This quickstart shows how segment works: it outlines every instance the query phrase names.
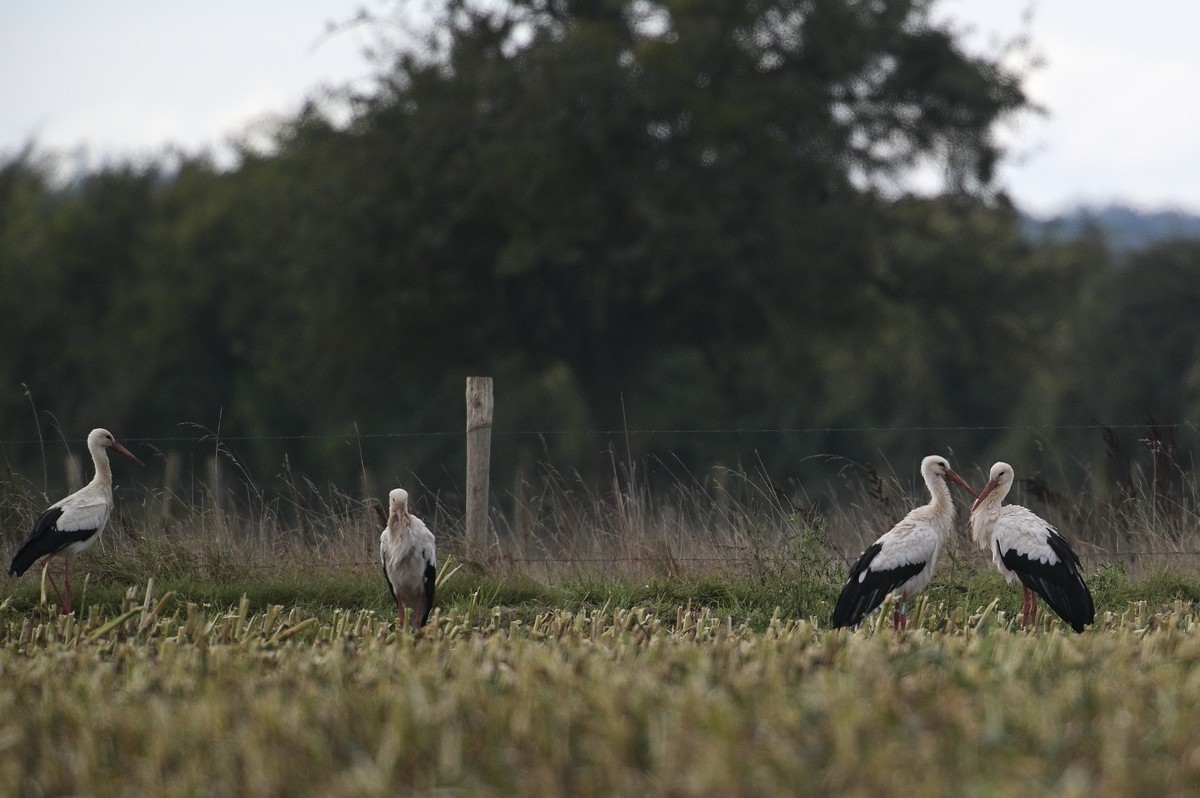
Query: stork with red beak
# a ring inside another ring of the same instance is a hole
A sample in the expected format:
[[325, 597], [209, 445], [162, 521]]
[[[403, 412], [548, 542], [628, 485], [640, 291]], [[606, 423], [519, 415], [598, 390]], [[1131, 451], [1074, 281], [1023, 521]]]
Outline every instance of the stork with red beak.
[[[60, 611], [64, 614], [72, 612], [69, 570], [71, 557], [94, 545], [99, 539], [113, 508], [112, 475], [107, 450], [113, 450], [143, 466], [141, 461], [113, 437], [109, 431], [98, 427], [87, 436], [87, 446], [95, 467], [95, 475], [87, 485], [52, 505], [36, 520], [31, 534], [15, 555], [10, 566], [9, 575], [20, 576], [41, 557], [45, 557], [46, 575], [59, 600]], [[60, 592], [49, 570], [50, 563], [57, 555], [62, 555], [65, 593]]]
[[932, 576], [943, 540], [952, 530], [954, 522], [954, 506], [948, 481], [956, 483], [975, 496], [974, 490], [950, 466], [945, 457], [930, 455], [922, 460], [921, 473], [931, 496], [931, 502], [916, 508], [864, 551], [850, 571], [848, 581], [838, 598], [830, 623], [835, 628], [857, 624], [869, 613], [878, 607], [890, 592], [897, 597], [892, 623], [898, 631], [906, 628], [908, 599], [924, 590]]
[[1023, 586], [1021, 628], [1031, 627], [1036, 621], [1038, 595], [1076, 632], [1082, 632], [1085, 626], [1094, 622], [1095, 614], [1093, 599], [1082, 576], [1079, 558], [1062, 535], [1050, 524], [1022, 505], [1001, 505], [1014, 481], [1013, 467], [1004, 462], [997, 462], [990, 468], [989, 479], [971, 509], [972, 536], [981, 548], [991, 548], [994, 564], [1009, 584], [1019, 578]]

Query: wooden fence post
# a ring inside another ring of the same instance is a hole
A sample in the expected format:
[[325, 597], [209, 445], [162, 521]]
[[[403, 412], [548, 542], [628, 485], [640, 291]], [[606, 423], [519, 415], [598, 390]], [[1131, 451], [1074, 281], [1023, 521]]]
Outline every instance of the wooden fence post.
[[488, 550], [488, 513], [490, 466], [490, 444], [494, 403], [493, 398], [493, 380], [489, 377], [467, 377], [466, 384], [467, 439], [466, 520], [467, 539], [482, 558]]

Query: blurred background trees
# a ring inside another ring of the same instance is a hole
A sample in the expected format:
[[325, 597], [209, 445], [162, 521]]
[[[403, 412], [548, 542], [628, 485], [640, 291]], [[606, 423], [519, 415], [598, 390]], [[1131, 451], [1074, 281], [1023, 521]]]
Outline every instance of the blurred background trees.
[[[0, 165], [1, 438], [10, 470], [30, 469], [40, 459], [36, 431], [77, 443], [94, 424], [171, 449], [172, 439], [219, 431], [248, 474], [266, 482], [284, 469], [349, 486], [366, 474], [454, 489], [461, 481], [464, 377], [483, 373], [497, 378], [497, 482], [539, 460], [595, 478], [609, 469], [760, 467], [781, 481], [820, 472], [811, 455], [907, 462], [950, 447], [975, 465], [1034, 451], [1057, 425], [1171, 423], [1193, 418], [1200, 407], [1200, 245], [1181, 241], [1115, 254], [1094, 238], [1031, 237], [1016, 210], [992, 186], [998, 123], [1029, 109], [1017, 75], [998, 60], [966, 54], [953, 33], [928, 21], [928, 2], [536, 0], [481, 4], [450, 0], [419, 44], [398, 47], [345, 119], [315, 102], [277, 128], [268, 147], [244, 147], [234, 168], [219, 169], [203, 157], [171, 156], [62, 177], [58, 163], [31, 147]], [[923, 198], [898, 189], [917, 167], [944, 175], [944, 190]], [[1062, 461], [1091, 456], [1076, 438], [1062, 437]]]

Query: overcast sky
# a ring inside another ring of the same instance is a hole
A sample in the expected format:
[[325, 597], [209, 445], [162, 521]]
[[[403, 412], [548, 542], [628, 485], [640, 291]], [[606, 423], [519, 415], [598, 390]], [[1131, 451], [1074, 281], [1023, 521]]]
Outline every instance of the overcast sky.
[[[0, 11], [0, 154], [12, 154], [30, 139], [49, 152], [85, 150], [92, 160], [157, 153], [172, 144], [192, 153], [205, 148], [217, 151], [230, 138], [271, 115], [289, 114], [322, 86], [369, 85], [372, 66], [362, 53], [369, 40], [361, 29], [325, 36], [328, 22], [350, 19], [359, 5], [381, 8], [380, 0], [285, 0], [177, 2], [158, 0], [55, 0], [24, 3], [11, 0]], [[1092, 0], [1086, 3], [1040, 0], [1026, 26], [1027, 0], [937, 0], [934, 16], [972, 30], [967, 40], [974, 51], [990, 51], [996, 41], [1027, 29], [1044, 64], [1030, 74], [1027, 90], [1049, 115], [1027, 117], [1002, 132], [1012, 156], [1001, 173], [1001, 182], [1024, 210], [1045, 215], [1078, 203], [1123, 202], [1153, 209], [1176, 207], [1200, 213], [1200, 45], [1200, 4], [1184, 0]]]

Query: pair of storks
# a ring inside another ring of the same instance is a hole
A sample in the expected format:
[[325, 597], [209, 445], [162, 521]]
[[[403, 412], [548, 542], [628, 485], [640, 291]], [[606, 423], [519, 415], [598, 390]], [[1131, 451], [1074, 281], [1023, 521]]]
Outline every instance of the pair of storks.
[[[98, 542], [113, 507], [112, 476], [107, 450], [113, 450], [142, 465], [141, 461], [104, 429], [96, 428], [87, 437], [87, 446], [95, 468], [95, 476], [88, 485], [52, 505], [36, 520], [31, 535], [15, 555], [9, 570], [10, 575], [20, 576], [40, 558], [46, 557], [46, 575], [58, 598], [61, 613], [71, 613], [70, 558]], [[380, 536], [380, 560], [389, 589], [397, 607], [399, 624], [404, 625], [407, 613], [414, 629], [426, 624], [433, 604], [437, 562], [434, 536], [420, 519], [408, 511], [408, 492], [398, 488], [390, 492], [387, 524]], [[59, 590], [48, 567], [56, 556], [62, 556], [65, 594]]]
[[907, 600], [924, 589], [930, 581], [943, 540], [953, 529], [954, 507], [948, 482], [955, 482], [976, 498], [971, 510], [971, 534], [981, 548], [990, 549], [996, 566], [1010, 584], [1018, 579], [1023, 585], [1022, 627], [1032, 626], [1036, 622], [1037, 595], [1078, 633], [1094, 621], [1094, 602], [1080, 572], [1081, 566], [1077, 555], [1055, 528], [1022, 505], [1002, 505], [1015, 477], [1011, 465], [999, 461], [992, 466], [987, 483], [978, 495], [952, 468], [945, 458], [931, 454], [922, 461], [921, 472], [931, 495], [931, 503], [918, 507], [866, 549], [850, 570], [849, 579], [838, 600], [830, 622], [834, 628], [855, 625], [880, 605], [889, 593], [897, 597], [892, 621], [898, 630], [907, 627]]

